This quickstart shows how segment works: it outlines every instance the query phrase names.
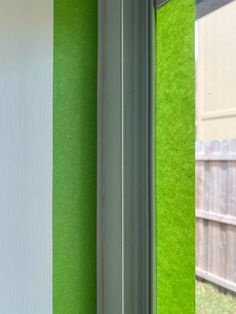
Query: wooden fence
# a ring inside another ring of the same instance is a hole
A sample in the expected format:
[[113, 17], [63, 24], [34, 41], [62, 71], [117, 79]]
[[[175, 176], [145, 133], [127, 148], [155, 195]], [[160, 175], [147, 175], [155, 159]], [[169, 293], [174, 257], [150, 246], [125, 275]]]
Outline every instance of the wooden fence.
[[196, 142], [196, 272], [197, 276], [213, 283], [230, 291], [236, 292], [236, 140], [222, 141], [200, 142]]

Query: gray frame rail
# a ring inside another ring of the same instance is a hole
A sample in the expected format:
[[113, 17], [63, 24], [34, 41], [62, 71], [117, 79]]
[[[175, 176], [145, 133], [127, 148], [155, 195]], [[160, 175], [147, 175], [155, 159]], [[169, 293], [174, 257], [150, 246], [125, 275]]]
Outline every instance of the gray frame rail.
[[98, 182], [97, 195], [98, 199], [97, 210], [97, 314], [151, 314], [156, 312], [155, 269], [155, 185], [154, 181], [155, 167], [155, 114], [154, 110], [155, 98], [154, 62], [155, 58], [155, 12], [153, 0], [99, 0], [99, 36], [98, 71]]

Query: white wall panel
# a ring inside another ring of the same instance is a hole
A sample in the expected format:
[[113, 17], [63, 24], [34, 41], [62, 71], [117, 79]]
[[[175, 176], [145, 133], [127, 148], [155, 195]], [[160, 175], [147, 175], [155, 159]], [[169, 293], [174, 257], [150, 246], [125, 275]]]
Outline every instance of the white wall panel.
[[[226, 4], [196, 20], [196, 95], [197, 117], [197, 139], [202, 140], [225, 139], [236, 138], [236, 102], [235, 97], [236, 75], [236, 6], [236, 1], [225, 1]], [[214, 7], [214, 3], [210, 1], [203, 1], [199, 4], [203, 6], [205, 2]]]
[[52, 312], [52, 75], [53, 53], [53, 0], [0, 0], [0, 313], [7, 314], [46, 314]]

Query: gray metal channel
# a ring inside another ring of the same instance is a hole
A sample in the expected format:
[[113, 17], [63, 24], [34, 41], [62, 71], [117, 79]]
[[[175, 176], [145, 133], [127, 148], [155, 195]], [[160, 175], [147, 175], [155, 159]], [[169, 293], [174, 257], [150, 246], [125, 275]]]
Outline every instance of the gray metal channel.
[[98, 314], [147, 314], [155, 313], [155, 235], [154, 176], [155, 172], [154, 165], [155, 156], [154, 133], [155, 118], [154, 107], [154, 73], [155, 23], [153, 2], [142, 0], [99, 0], [99, 51], [98, 74], [98, 238], [97, 246], [98, 266]]
[[198, 19], [207, 15], [216, 10], [221, 8], [221, 7], [230, 3], [235, 0], [196, 0], [196, 19]]

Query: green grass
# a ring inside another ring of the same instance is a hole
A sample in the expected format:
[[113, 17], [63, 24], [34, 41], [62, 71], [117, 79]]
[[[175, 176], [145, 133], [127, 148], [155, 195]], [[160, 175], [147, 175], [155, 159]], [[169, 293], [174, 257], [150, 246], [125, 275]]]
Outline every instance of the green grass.
[[232, 297], [233, 296], [222, 294], [224, 293], [219, 292], [219, 290], [213, 286], [209, 284], [197, 281], [196, 286], [196, 313], [199, 314], [236, 314], [236, 298]]

